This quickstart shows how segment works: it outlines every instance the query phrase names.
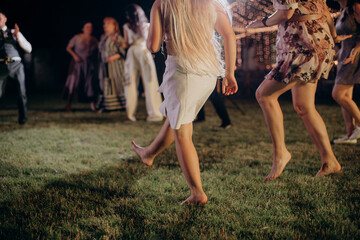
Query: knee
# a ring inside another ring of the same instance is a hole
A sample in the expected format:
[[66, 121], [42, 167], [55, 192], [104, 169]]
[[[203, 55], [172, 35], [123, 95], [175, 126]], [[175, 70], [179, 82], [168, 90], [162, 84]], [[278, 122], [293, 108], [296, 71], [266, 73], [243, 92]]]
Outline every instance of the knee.
[[343, 102], [346, 98], [346, 94], [343, 94], [339, 92], [335, 89], [332, 92], [332, 98], [338, 103], [339, 103]]
[[188, 131], [185, 130], [181, 128], [177, 130], [174, 130], [175, 139], [180, 143], [185, 143], [192, 142], [192, 134]]
[[300, 117], [306, 116], [311, 110], [312, 108], [305, 104], [301, 103], [294, 103], [293, 105], [294, 109]]
[[266, 97], [265, 97], [261, 88], [260, 87], [258, 88], [257, 89], [255, 93], [255, 96], [257, 101], [260, 105], [264, 103], [266, 101]]

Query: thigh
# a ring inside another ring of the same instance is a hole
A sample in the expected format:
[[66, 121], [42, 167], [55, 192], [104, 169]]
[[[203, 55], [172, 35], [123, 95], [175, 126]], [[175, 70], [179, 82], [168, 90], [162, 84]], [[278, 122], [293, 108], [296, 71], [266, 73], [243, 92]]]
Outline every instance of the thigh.
[[354, 97], [353, 96], [353, 93], [354, 85], [335, 84], [333, 90], [333, 95], [340, 96], [346, 96], [350, 98]]
[[300, 83], [293, 87], [291, 91], [292, 91], [292, 97], [294, 106], [300, 106], [304, 108], [307, 107], [314, 107], [315, 105], [315, 95], [317, 86], [317, 82], [315, 83]]
[[281, 95], [287, 91], [291, 89], [299, 83], [295, 81], [294, 81], [287, 84], [271, 79], [265, 79], [260, 85], [257, 90], [256, 93], [257, 97], [259, 96], [264, 97], [268, 97], [277, 98]]

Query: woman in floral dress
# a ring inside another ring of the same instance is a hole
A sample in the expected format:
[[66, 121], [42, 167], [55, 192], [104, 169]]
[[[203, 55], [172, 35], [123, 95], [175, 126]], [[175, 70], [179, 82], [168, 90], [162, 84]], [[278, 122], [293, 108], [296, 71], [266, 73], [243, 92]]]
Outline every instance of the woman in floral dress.
[[315, 95], [318, 79], [327, 77], [333, 63], [334, 53], [334, 41], [342, 41], [344, 37], [337, 36], [333, 21], [324, 0], [274, 0], [275, 13], [268, 17], [250, 23], [247, 28], [257, 28], [278, 25], [278, 31], [276, 48], [277, 52], [277, 61], [274, 67], [256, 91], [256, 97], [262, 109], [273, 143], [273, 163], [272, 168], [265, 180], [270, 180], [279, 177], [286, 165], [291, 160], [291, 155], [287, 149], [285, 143], [283, 120], [283, 115], [277, 98], [288, 90], [292, 91], [293, 102], [294, 108], [302, 119], [321, 156], [322, 165], [317, 176], [335, 173], [342, 169], [332, 150], [324, 121], [315, 108]]

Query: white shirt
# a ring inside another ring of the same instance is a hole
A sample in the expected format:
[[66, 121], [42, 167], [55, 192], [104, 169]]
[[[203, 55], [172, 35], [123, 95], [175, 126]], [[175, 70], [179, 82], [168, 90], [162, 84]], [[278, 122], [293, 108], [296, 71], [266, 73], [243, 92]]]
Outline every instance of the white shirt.
[[[20, 47], [27, 53], [31, 53], [32, 49], [32, 46], [21, 33], [22, 32], [18, 32], [18, 36], [16, 38], [14, 35], [14, 37], [17, 41]], [[4, 31], [7, 31], [7, 26], [5, 26], [0, 30]], [[11, 33], [13, 33], [16, 31], [13, 29], [12, 28]]]

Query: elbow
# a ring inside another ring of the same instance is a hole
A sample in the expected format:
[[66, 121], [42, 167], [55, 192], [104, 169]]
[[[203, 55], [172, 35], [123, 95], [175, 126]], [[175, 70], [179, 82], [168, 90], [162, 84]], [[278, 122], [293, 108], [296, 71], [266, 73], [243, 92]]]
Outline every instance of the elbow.
[[281, 14], [280, 13], [281, 19], [283, 22], [287, 21], [292, 18], [293, 15], [295, 11], [293, 10], [280, 10]]
[[160, 46], [158, 46], [150, 42], [147, 42], [147, 47], [150, 52], [155, 53], [159, 51], [160, 50]]
[[32, 51], [32, 46], [30, 45], [27, 47], [28, 48], [23, 50], [27, 53], [31, 53]]

